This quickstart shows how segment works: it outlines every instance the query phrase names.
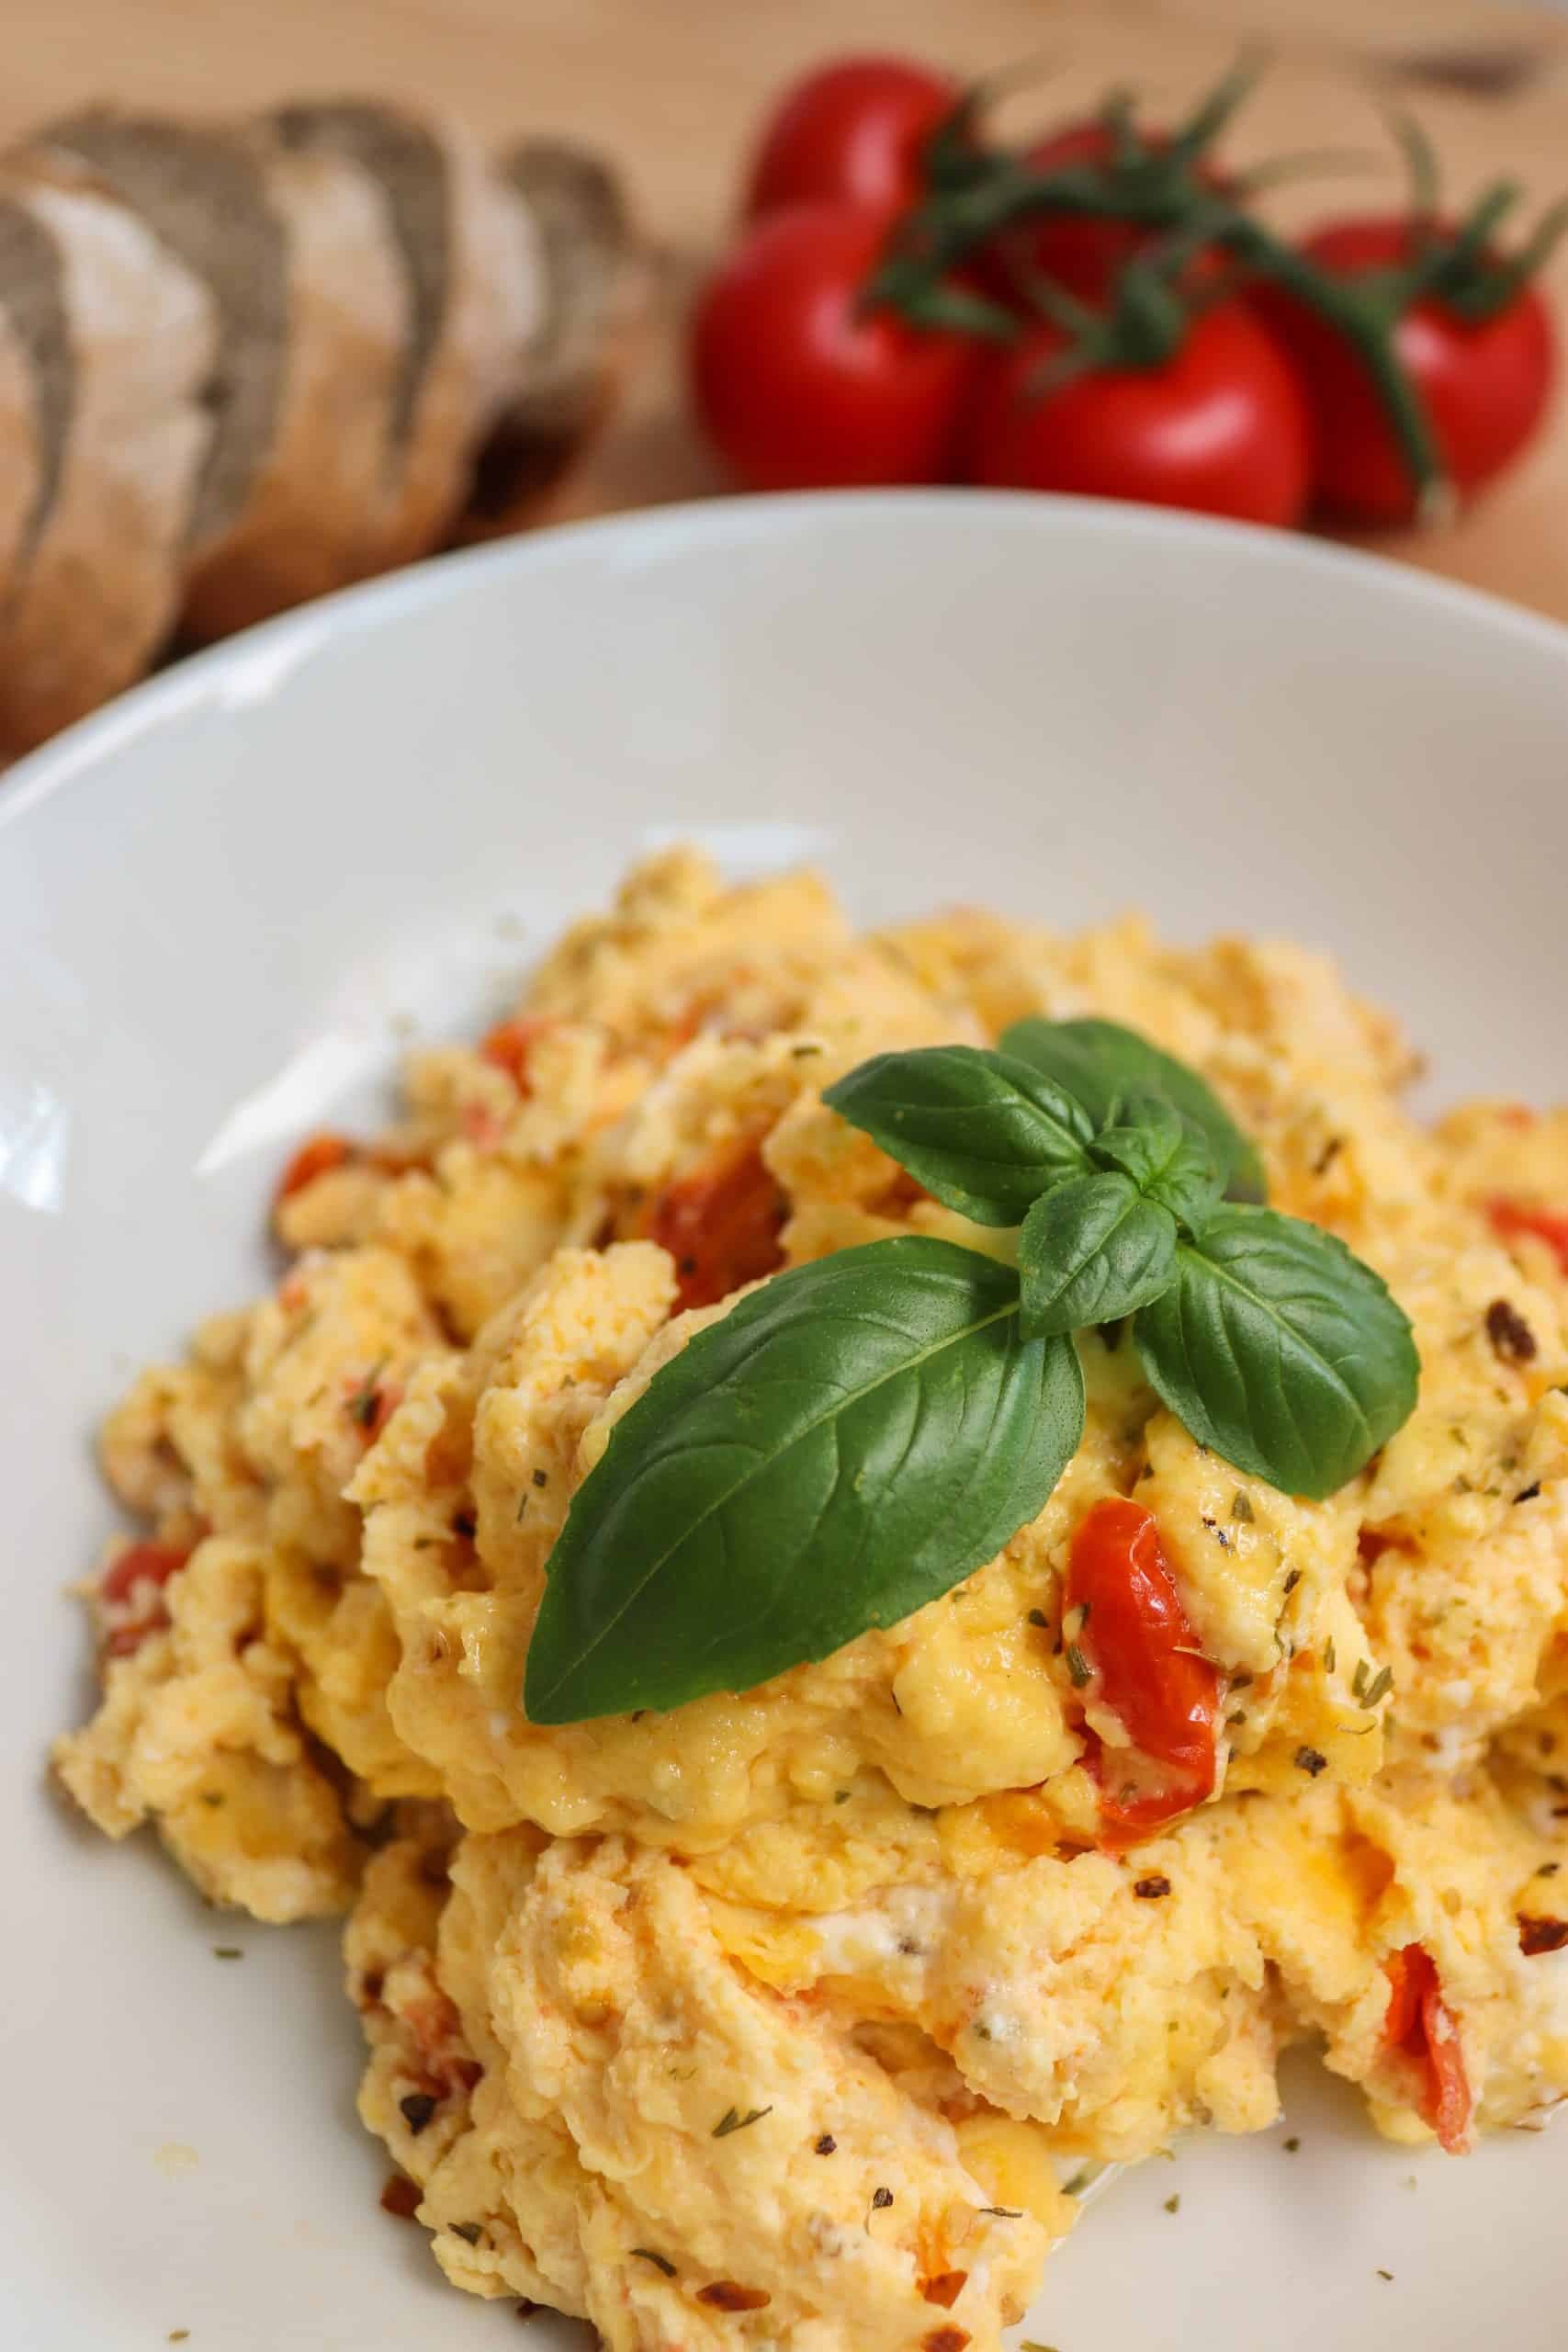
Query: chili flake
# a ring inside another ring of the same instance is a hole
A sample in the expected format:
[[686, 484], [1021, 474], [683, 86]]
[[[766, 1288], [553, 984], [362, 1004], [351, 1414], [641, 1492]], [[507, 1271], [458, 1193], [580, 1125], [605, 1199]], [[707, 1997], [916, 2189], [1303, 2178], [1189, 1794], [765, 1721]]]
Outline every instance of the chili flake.
[[713, 2308], [730, 2312], [761, 2310], [771, 2302], [771, 2295], [765, 2290], [746, 2287], [730, 2280], [718, 2280], [698, 2290], [696, 2301]]
[[919, 2290], [922, 2299], [943, 2309], [951, 2309], [967, 2282], [968, 2273], [963, 2270], [953, 2269], [932, 2275], [921, 2280]]
[[396, 2218], [409, 2220], [413, 2218], [422, 2200], [422, 2192], [412, 2180], [400, 2174], [394, 2174], [388, 2178], [380, 2193], [379, 2201], [381, 2209]]
[[1534, 1333], [1509, 1301], [1498, 1297], [1485, 1309], [1485, 1329], [1494, 1351], [1505, 1363], [1524, 1363], [1534, 1359], [1539, 1350]]
[[1171, 1882], [1168, 1876], [1162, 1873], [1155, 1873], [1141, 1878], [1135, 1882], [1134, 1889], [1134, 1895], [1141, 1899], [1151, 1900], [1163, 1898], [1171, 1893]]
[[836, 2152], [837, 2141], [830, 2132], [823, 2132], [816, 2142], [814, 2152], [818, 2155], [829, 2155]]
[[1533, 1956], [1554, 1952], [1568, 1947], [1568, 1921], [1549, 1917], [1520, 1915], [1518, 1918], [1519, 1945], [1523, 1955]]

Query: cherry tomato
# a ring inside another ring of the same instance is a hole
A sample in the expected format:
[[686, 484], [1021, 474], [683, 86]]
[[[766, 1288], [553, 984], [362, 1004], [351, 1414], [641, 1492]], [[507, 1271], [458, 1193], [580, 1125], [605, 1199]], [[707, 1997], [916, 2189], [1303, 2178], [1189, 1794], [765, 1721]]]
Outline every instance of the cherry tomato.
[[788, 1210], [787, 1199], [761, 1157], [760, 1141], [718, 1157], [667, 1187], [649, 1203], [641, 1220], [641, 1234], [661, 1245], [676, 1261], [678, 1307], [686, 1308], [713, 1304], [744, 1284], [776, 1271], [784, 1260], [779, 1238]]
[[1099, 1701], [1122, 1723], [1135, 1753], [1131, 1760], [1122, 1749], [1100, 1749], [1095, 1768], [1101, 1788], [1100, 1822], [1110, 1842], [1125, 1842], [1149, 1832], [1207, 1799], [1214, 1787], [1216, 1726], [1220, 1700], [1220, 1674], [1201, 1655], [1160, 1542], [1154, 1515], [1130, 1500], [1111, 1497], [1093, 1505], [1075, 1532], [1064, 1599], [1066, 1613], [1085, 1612], [1072, 1639], [1097, 1682]]
[[[1054, 325], [1042, 325], [987, 363], [967, 420], [971, 478], [978, 482], [1144, 501], [1280, 526], [1299, 520], [1308, 491], [1308, 427], [1303, 401], [1286, 362], [1243, 305], [1225, 301], [1194, 316], [1176, 351], [1152, 367], [1088, 367], [1073, 373], [1066, 336]], [[1061, 379], [1038, 390], [1037, 379], [1055, 364], [1065, 367]]]
[[806, 76], [790, 89], [769, 119], [751, 167], [745, 209], [749, 220], [787, 205], [827, 198], [847, 198], [882, 208], [906, 207], [922, 192], [921, 154], [927, 140], [963, 100], [962, 87], [951, 77], [897, 56], [868, 55], [840, 60]]
[[1529, 1205], [1500, 1196], [1487, 1203], [1488, 1218], [1495, 1233], [1505, 1243], [1522, 1236], [1529, 1236], [1544, 1241], [1555, 1253], [1561, 1272], [1568, 1277], [1568, 1214]]
[[1391, 1987], [1383, 2030], [1383, 2047], [1408, 2057], [1423, 2071], [1424, 2084], [1419, 2111], [1446, 2151], [1455, 2154], [1467, 2151], [1472, 2101], [1457, 2029], [1445, 2003], [1436, 1965], [1423, 1945], [1412, 1942], [1391, 1955], [1383, 1964]]
[[974, 365], [975, 345], [959, 336], [916, 329], [886, 310], [863, 311], [863, 291], [882, 255], [892, 215], [838, 202], [791, 208], [759, 223], [721, 266], [700, 300], [694, 324], [691, 362], [696, 405], [708, 434], [738, 476], [752, 488], [768, 489], [928, 481], [948, 470], [964, 388]]
[[355, 1148], [348, 1138], [332, 1132], [321, 1132], [309, 1137], [289, 1159], [279, 1181], [274, 1199], [280, 1203], [314, 1182], [321, 1175], [348, 1163], [355, 1155]]
[[[1394, 350], [1425, 405], [1449, 481], [1462, 494], [1475, 492], [1505, 468], [1534, 433], [1547, 405], [1555, 375], [1555, 339], [1549, 311], [1535, 286], [1525, 284], [1491, 317], [1472, 321], [1438, 297], [1418, 299], [1393, 327]], [[1417, 503], [1411, 473], [1363, 363], [1333, 323], [1275, 288], [1260, 288], [1253, 300], [1289, 350], [1307, 393], [1312, 422], [1314, 488], [1325, 508], [1348, 520], [1386, 525], [1414, 520]], [[1317, 231], [1301, 248], [1309, 259], [1337, 277], [1352, 278], [1407, 265], [1417, 252], [1417, 228], [1407, 217], [1394, 216], [1347, 220]]]
[[[984, 275], [987, 288], [1006, 300], [1019, 292], [1012, 264], [1038, 271], [1086, 302], [1100, 301], [1127, 263], [1158, 236], [1158, 230], [1103, 214], [1045, 213], [1019, 222], [986, 258]], [[1118, 142], [1116, 130], [1103, 119], [1097, 119], [1066, 126], [1027, 150], [1022, 161], [1031, 170], [1041, 173], [1085, 165], [1105, 166], [1108, 181], [1113, 180]], [[1187, 185], [1216, 195], [1227, 192], [1231, 182], [1214, 167], [1201, 161], [1191, 165]], [[1140, 157], [1150, 163], [1168, 153], [1171, 137], [1165, 131], [1141, 130], [1136, 134]]]

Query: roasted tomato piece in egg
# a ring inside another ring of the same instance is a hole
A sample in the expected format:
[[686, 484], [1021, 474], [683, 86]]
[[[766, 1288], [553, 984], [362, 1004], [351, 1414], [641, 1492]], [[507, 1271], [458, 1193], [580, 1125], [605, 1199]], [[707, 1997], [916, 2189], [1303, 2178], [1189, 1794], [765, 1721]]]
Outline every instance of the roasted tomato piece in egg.
[[1383, 2047], [1413, 2060], [1424, 2075], [1420, 2113], [1448, 2153], [1466, 2153], [1472, 2102], [1457, 2028], [1445, 2003], [1437, 1967], [1424, 1946], [1412, 1942], [1392, 1954], [1383, 1962], [1391, 1990], [1383, 2030]]
[[1130, 1500], [1111, 1497], [1096, 1504], [1080, 1522], [1074, 1539], [1064, 1602], [1073, 1646], [1098, 1686], [1097, 1698], [1125, 1727], [1132, 1750], [1097, 1746], [1090, 1761], [1101, 1789], [1100, 1823], [1108, 1844], [1131, 1843], [1204, 1801], [1214, 1790], [1220, 1675], [1201, 1654], [1151, 1513]]
[[786, 1196], [762, 1159], [761, 1137], [714, 1159], [663, 1189], [649, 1201], [641, 1222], [641, 1234], [662, 1246], [676, 1261], [678, 1306], [682, 1309], [713, 1304], [745, 1284], [776, 1271], [784, 1260], [779, 1238], [789, 1210]]
[[169, 1579], [184, 1567], [190, 1555], [187, 1549], [147, 1541], [129, 1545], [110, 1565], [98, 1585], [100, 1603], [109, 1615], [105, 1636], [108, 1655], [118, 1657], [132, 1655], [149, 1634], [169, 1622], [162, 1593]]
[[1488, 1216], [1495, 1231], [1505, 1244], [1524, 1235], [1543, 1240], [1555, 1253], [1562, 1272], [1568, 1276], [1568, 1214], [1531, 1205], [1500, 1196], [1487, 1203]]
[[320, 1176], [350, 1162], [355, 1156], [355, 1148], [348, 1138], [336, 1133], [323, 1131], [311, 1136], [301, 1145], [286, 1166], [276, 1188], [275, 1198], [279, 1204], [314, 1182]]
[[505, 1020], [491, 1029], [478, 1046], [480, 1058], [510, 1076], [521, 1093], [526, 1094], [530, 1090], [529, 1060], [536, 1042], [550, 1024], [545, 1019], [518, 1017]]

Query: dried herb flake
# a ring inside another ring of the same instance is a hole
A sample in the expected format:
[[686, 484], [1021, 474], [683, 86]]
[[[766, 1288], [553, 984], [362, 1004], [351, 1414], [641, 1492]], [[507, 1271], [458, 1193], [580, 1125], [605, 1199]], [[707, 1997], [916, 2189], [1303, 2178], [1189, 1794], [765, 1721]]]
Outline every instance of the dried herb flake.
[[1393, 1677], [1392, 1667], [1384, 1665], [1370, 1683], [1366, 1684], [1360, 1695], [1360, 1704], [1366, 1712], [1374, 1711], [1393, 1688]]
[[749, 2127], [773, 2111], [772, 2104], [766, 2107], [753, 2109], [743, 2115], [734, 2107], [730, 2108], [713, 2129], [711, 2136], [720, 2139]]

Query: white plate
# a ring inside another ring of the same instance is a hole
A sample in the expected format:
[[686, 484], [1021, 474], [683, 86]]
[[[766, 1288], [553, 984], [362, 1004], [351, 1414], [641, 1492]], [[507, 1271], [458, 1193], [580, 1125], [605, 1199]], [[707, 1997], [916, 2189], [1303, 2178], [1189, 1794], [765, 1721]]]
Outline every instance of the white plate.
[[[1323, 942], [1432, 1049], [1438, 1089], [1564, 1093], [1562, 877], [1568, 867], [1568, 636], [1498, 605], [1303, 542], [1093, 504], [945, 495], [736, 503], [602, 524], [427, 567], [251, 635], [132, 695], [0, 785], [0, 1275], [11, 1357], [0, 1464], [8, 1528], [0, 1837], [7, 1871], [0, 2095], [0, 2344], [25, 2352], [145, 2352], [186, 2327], [192, 2352], [408, 2352], [519, 2341], [512, 2310], [467, 2303], [437, 2279], [420, 2232], [376, 2210], [386, 2163], [351, 2118], [360, 2045], [327, 1932], [262, 1930], [207, 1913], [143, 1838], [117, 1849], [78, 1826], [45, 1789], [46, 1740], [87, 1703], [82, 1629], [62, 1593], [111, 1524], [86, 1452], [89, 1430], [130, 1368], [261, 1280], [264, 1197], [291, 1138], [321, 1119], [373, 1110], [405, 1018], [431, 1033], [499, 1003], [513, 970], [652, 840], [695, 834], [740, 869], [819, 855], [868, 917], [965, 898], [1074, 925], [1137, 900], [1182, 937], [1239, 925]], [[1112, 2185], [1053, 2267], [1032, 2335], [1066, 2352], [1377, 2352], [1559, 2346], [1568, 2138], [1512, 2137], [1464, 2164], [1388, 2150], [1305, 2073], [1289, 2125], [1252, 2142], [1191, 2148]], [[536, 2322], [539, 2352], [572, 2335]]]

